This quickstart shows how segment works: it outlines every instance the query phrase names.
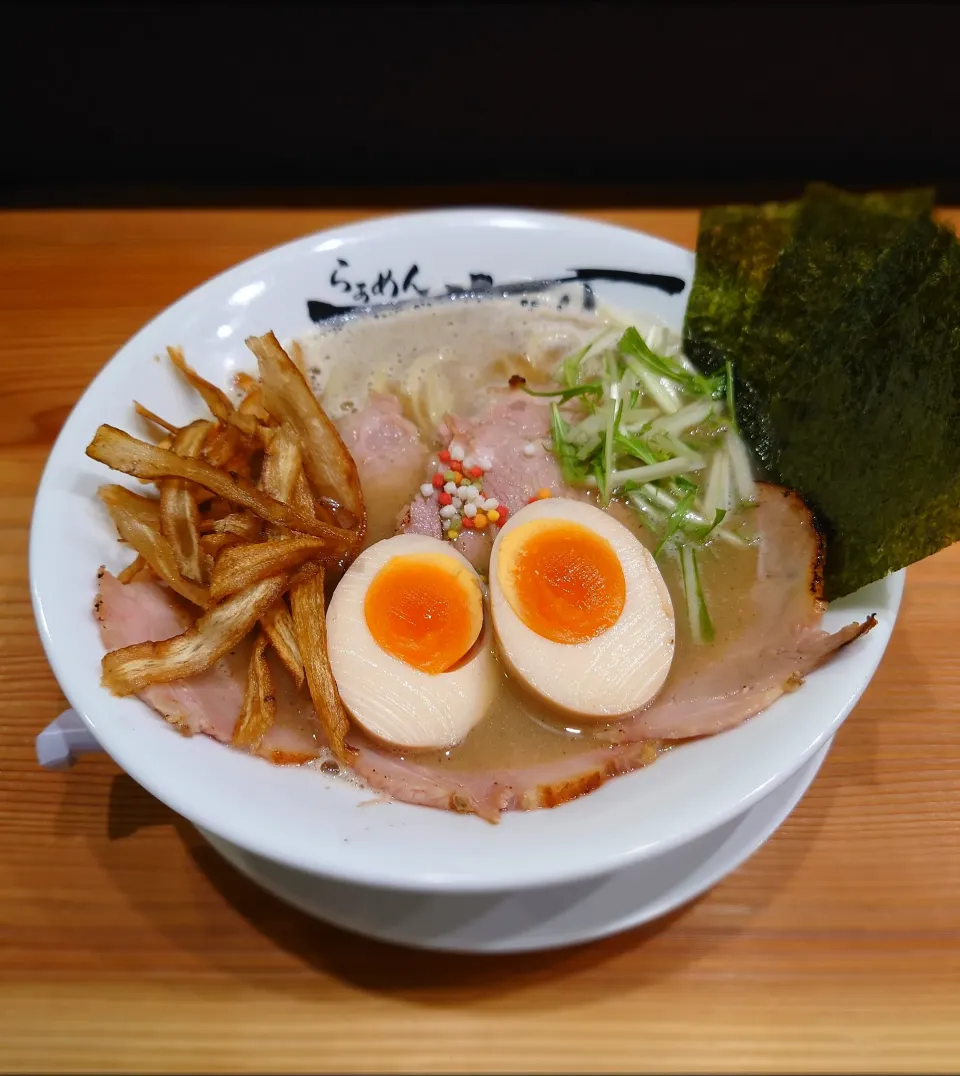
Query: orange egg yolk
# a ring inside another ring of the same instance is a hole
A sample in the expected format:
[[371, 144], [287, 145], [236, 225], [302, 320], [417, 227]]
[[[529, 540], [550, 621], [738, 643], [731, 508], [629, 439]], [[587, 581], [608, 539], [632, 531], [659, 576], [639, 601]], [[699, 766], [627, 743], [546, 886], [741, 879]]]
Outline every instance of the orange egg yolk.
[[558, 643], [575, 644], [587, 641], [601, 634], [616, 623], [623, 611], [626, 597], [625, 577], [618, 556], [609, 542], [583, 525], [555, 518], [532, 521], [516, 528], [502, 539], [499, 556], [498, 577], [505, 596], [513, 611], [526, 626], [540, 636]]
[[364, 604], [366, 623], [374, 639], [383, 650], [414, 668], [434, 675], [448, 670], [464, 657], [479, 637], [483, 619], [482, 597], [478, 581], [464, 565], [448, 555], [427, 553], [395, 556], [378, 571], [367, 591]]

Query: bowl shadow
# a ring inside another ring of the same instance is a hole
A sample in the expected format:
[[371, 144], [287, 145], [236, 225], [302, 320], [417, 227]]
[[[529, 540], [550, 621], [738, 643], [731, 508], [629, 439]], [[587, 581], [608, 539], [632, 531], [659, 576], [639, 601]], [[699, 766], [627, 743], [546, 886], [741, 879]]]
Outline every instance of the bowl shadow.
[[[834, 782], [829, 782], [795, 808], [807, 816], [796, 834], [764, 862], [764, 847], [734, 873], [751, 870], [751, 901], [742, 915], [734, 919], [711, 912], [712, 899], [718, 886], [657, 920], [601, 940], [538, 953], [508, 954], [458, 954], [420, 950], [369, 939], [317, 920], [274, 897], [229, 864], [190, 823], [176, 815], [124, 774], [117, 774], [110, 783], [106, 815], [106, 840], [90, 840], [96, 856], [129, 901], [175, 946], [214, 971], [279, 991], [316, 989], [314, 976], [326, 977], [349, 986], [389, 996], [417, 996], [418, 1001], [440, 1008], [454, 1007], [470, 1000], [532, 992], [531, 1002], [554, 1009], [563, 1004], [554, 993], [537, 992], [536, 988], [564, 976], [589, 975], [596, 994], [617, 993], [618, 976], [596, 972], [630, 960], [630, 980], [639, 987], [674, 977], [743, 933], [802, 865], [829, 809]], [[175, 834], [181, 860], [196, 869], [191, 879], [181, 883], [201, 919], [199, 924], [163, 914], [150, 873], [130, 870], [124, 844], [142, 839], [167, 841], [167, 835], [151, 832], [166, 827]], [[234, 920], [233, 935], [242, 949], [248, 930], [281, 953], [280, 966], [307, 968], [313, 975], [264, 974], [262, 958], [246, 963], [237, 956], [236, 945], [213, 944], [212, 938], [225, 936], [225, 904]], [[70, 816], [70, 788], [83, 778], [77, 773], [68, 784], [61, 815]]]

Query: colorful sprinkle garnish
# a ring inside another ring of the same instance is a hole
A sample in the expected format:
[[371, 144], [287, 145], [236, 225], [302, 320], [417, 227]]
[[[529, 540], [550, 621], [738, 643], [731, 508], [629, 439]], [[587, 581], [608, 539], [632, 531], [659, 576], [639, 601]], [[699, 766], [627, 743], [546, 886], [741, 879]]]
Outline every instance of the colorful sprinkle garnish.
[[[430, 499], [436, 492], [442, 533], [451, 541], [455, 541], [465, 529], [483, 530], [490, 526], [503, 526], [509, 516], [508, 510], [495, 498], [487, 496], [482, 489], [484, 476], [491, 462], [483, 457], [468, 456], [463, 445], [452, 442], [448, 447], [438, 452], [439, 468], [419, 489], [423, 498]], [[548, 495], [550, 491], [539, 491]]]

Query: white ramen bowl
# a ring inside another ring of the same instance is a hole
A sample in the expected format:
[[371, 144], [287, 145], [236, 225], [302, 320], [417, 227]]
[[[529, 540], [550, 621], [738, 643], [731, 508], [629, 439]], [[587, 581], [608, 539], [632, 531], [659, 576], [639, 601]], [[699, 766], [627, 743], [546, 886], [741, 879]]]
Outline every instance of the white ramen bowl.
[[[94, 495], [99, 484], [123, 478], [85, 457], [84, 449], [101, 422], [137, 432], [132, 396], [176, 422], [199, 416], [202, 405], [168, 366], [153, 359], [169, 344], [180, 344], [202, 375], [226, 387], [235, 371], [255, 367], [243, 339], [273, 329], [282, 340], [307, 333], [325, 307], [393, 297], [393, 283], [410, 298], [416, 286], [440, 297], [451, 286], [574, 277], [582, 267], [599, 299], [680, 330], [695, 260], [687, 250], [637, 232], [566, 216], [505, 209], [418, 212], [355, 224], [285, 244], [227, 271], [181, 299], [142, 329], [107, 363], [71, 413], [53, 449], [38, 491], [31, 533], [30, 572], [35, 614], [47, 655], [63, 690], [103, 748], [142, 786], [187, 819], [228, 842], [289, 867], [343, 881], [415, 891], [487, 892], [564, 883], [626, 867], [695, 839], [734, 818], [786, 780], [827, 741], [856, 703], [878, 666], [893, 628], [903, 588], [902, 571], [830, 607], [825, 623], [830, 630], [874, 612], [879, 625], [766, 711], [731, 731], [678, 748], [643, 770], [617, 778], [587, 796], [551, 810], [506, 814], [496, 827], [470, 816], [393, 802], [370, 803], [373, 794], [313, 768], [276, 767], [201, 736], [184, 738], [137, 698], [116, 698], [100, 686], [101, 642], [92, 610], [99, 564], [118, 571], [127, 561]], [[651, 283], [622, 279], [622, 272], [662, 275]]]

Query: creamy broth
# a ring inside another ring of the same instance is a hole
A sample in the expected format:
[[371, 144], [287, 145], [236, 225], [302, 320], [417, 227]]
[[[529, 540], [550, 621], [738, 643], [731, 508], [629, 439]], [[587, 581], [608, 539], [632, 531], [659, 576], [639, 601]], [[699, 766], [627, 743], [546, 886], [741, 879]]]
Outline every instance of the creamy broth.
[[[568, 314], [545, 304], [533, 310], [515, 300], [487, 299], [443, 303], [389, 314], [348, 319], [299, 341], [312, 385], [330, 416], [342, 422], [365, 406], [372, 392], [398, 395], [405, 415], [417, 423], [424, 440], [423, 465], [393, 472], [363, 485], [368, 514], [367, 545], [395, 534], [399, 513], [415, 496], [439, 443], [434, 428], [443, 415], [425, 415], [418, 396], [440, 369], [444, 373], [443, 408], [467, 419], [482, 413], [490, 401], [489, 390], [503, 390], [511, 374], [521, 374], [532, 383], [549, 380], [562, 357], [622, 323], [617, 315], [602, 309], [590, 314]], [[498, 665], [498, 690], [488, 713], [460, 745], [446, 751], [405, 752], [403, 756], [438, 769], [473, 771], [534, 765], [567, 757], [600, 746], [597, 733], [604, 725], [559, 712], [527, 691]], [[712, 644], [696, 644], [690, 636], [677, 556], [664, 556], [657, 561], [673, 601], [676, 624], [675, 656], [663, 692], [717, 658], [718, 651], [741, 631], [750, 613], [750, 595], [757, 564], [757, 546], [714, 541], [704, 548], [700, 571], [717, 637]], [[608, 507], [651, 551], [655, 543], [638, 514], [625, 504], [615, 502]], [[644, 326], [643, 318], [630, 317], [629, 324]], [[665, 342], [676, 354], [676, 341]]]
[[345, 320], [300, 340], [310, 381], [329, 415], [335, 420], [362, 408], [372, 391], [414, 393], [440, 370], [450, 384], [449, 409], [471, 419], [482, 407], [486, 388], [502, 387], [513, 372], [534, 377], [552, 370], [564, 355], [584, 345], [614, 319], [605, 311], [575, 315], [541, 306], [532, 309], [513, 299], [463, 299], [431, 306]]
[[[417, 760], [432, 765], [466, 771], [539, 764], [570, 756], [601, 745], [596, 735], [605, 725], [560, 713], [528, 692], [500, 667], [498, 694], [486, 718], [457, 747], [445, 752], [417, 752]], [[710, 646], [693, 642], [686, 612], [677, 560], [663, 557], [658, 564], [671, 595], [676, 619], [675, 655], [663, 692], [669, 693], [672, 687], [716, 659], [718, 651], [741, 632], [750, 613], [750, 585], [756, 574], [757, 550], [755, 546], [737, 547], [716, 543], [709, 545], [700, 565], [717, 636]], [[649, 549], [654, 547], [650, 535], [634, 513], [620, 504], [610, 508]]]

